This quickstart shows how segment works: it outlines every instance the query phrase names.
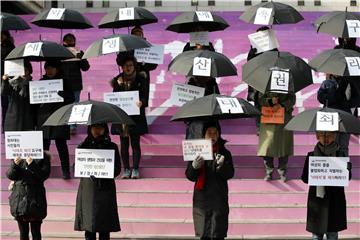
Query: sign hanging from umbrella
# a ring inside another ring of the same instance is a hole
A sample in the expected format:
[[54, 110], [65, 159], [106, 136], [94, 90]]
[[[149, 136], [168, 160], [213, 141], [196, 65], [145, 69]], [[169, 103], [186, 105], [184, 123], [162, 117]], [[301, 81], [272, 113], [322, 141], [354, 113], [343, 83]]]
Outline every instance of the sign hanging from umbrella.
[[2, 12], [0, 16], [1, 22], [1, 31], [18, 30], [25, 30], [30, 29], [30, 27], [26, 22], [25, 20], [18, 16], [13, 14]]

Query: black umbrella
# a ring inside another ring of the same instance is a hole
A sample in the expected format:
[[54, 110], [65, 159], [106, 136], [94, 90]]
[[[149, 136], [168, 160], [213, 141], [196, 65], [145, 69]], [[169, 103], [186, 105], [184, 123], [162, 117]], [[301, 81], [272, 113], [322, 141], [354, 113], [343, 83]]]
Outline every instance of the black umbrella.
[[[340, 11], [333, 11], [331, 12], [326, 14], [320, 17], [315, 21], [314, 25], [317, 31], [318, 32], [322, 32], [330, 34], [339, 37], [346, 38], [350, 38], [348, 30], [347, 20], [356, 20], [360, 21], [360, 14], [354, 12]], [[353, 27], [357, 28], [357, 31], [360, 31], [360, 25], [359, 25], [355, 23]]]
[[289, 75], [288, 92], [294, 93], [312, 84], [313, 82], [312, 78], [312, 74], [310, 66], [304, 61], [300, 58], [288, 52], [267, 51], [249, 61], [243, 65], [242, 71], [242, 75], [243, 81], [247, 83], [252, 87], [261, 92], [264, 93], [271, 90], [271, 79], [273, 71], [277, 70], [282, 71], [288, 71]]
[[22, 44], [13, 49], [6, 58], [6, 60], [22, 59], [26, 59], [30, 61], [39, 61], [54, 60], [58, 60], [74, 58], [74, 55], [65, 47], [57, 43], [49, 41], [37, 41], [35, 42], [31, 42]]
[[16, 30], [25, 30], [30, 29], [30, 26], [26, 23], [27, 22], [18, 16], [8, 13], [2, 12], [1, 15], [1, 31]]
[[91, 104], [91, 110], [87, 121], [79, 123], [89, 125], [100, 123], [109, 123], [126, 124], [131, 125], [135, 124], [131, 118], [121, 109], [115, 105], [109, 103], [91, 100], [87, 100], [82, 102], [70, 104], [64, 106], [54, 112], [46, 121], [43, 125], [46, 126], [54, 126], [69, 125], [69, 119], [73, 110], [73, 106], [83, 105], [87, 105]]
[[96, 57], [110, 53], [128, 51], [141, 48], [147, 48], [153, 46], [144, 39], [133, 35], [121, 34], [116, 34], [114, 35], [108, 36], [100, 39], [91, 44], [87, 49], [83, 57], [84, 58]]
[[[351, 76], [349, 71], [347, 62], [345, 57], [356, 57], [360, 58], [360, 54], [360, 53], [354, 50], [346, 49], [330, 49], [322, 52], [313, 58], [309, 63], [312, 68], [317, 71], [340, 76]], [[360, 59], [357, 64], [358, 66], [360, 63]]]
[[271, 14], [269, 20], [266, 24], [262, 24], [262, 25], [285, 24], [290, 24], [299, 22], [303, 20], [304, 19], [301, 15], [296, 9], [291, 6], [282, 3], [274, 2], [270, 1], [272, 2], [262, 2], [251, 7], [243, 13], [240, 17], [240, 19], [248, 23], [258, 24], [255, 21], [257, 14], [262, 15], [263, 13], [262, 12], [263, 8], [270, 9], [272, 9]]
[[215, 14], [210, 12], [205, 12], [198, 11], [194, 12], [185, 12], [175, 18], [166, 29], [167, 30], [179, 33], [185, 33], [201, 31], [210, 31], [208, 32], [217, 31], [221, 31], [227, 28], [229, 25], [223, 18]]
[[233, 97], [216, 94], [211, 94], [191, 101], [186, 103], [178, 109], [174, 116], [171, 119], [171, 121], [179, 121], [209, 119], [225, 119], [242, 118], [255, 117], [261, 113], [253, 106], [245, 100], [240, 98], [237, 98], [241, 106], [243, 113], [223, 113], [219, 104], [217, 98], [222, 98], [231, 99], [229, 103], [233, 105], [232, 101]]
[[[156, 16], [145, 8], [137, 7], [133, 7], [135, 8], [121, 8], [114, 11], [112, 11], [108, 13], [103, 17], [98, 25], [99, 28], [119, 28], [133, 26], [138, 26], [158, 22], [158, 20]], [[122, 10], [123, 14], [120, 13]]]
[[173, 59], [170, 63], [168, 67], [170, 71], [186, 75], [187, 76], [194, 76], [193, 72], [194, 64], [196, 68], [196, 63], [194, 63], [194, 59], [197, 57], [211, 59], [211, 66], [210, 77], [217, 77], [230, 76], [237, 75], [237, 70], [234, 64], [223, 54], [207, 50], [190, 50], [192, 51], [187, 51], [180, 54]]
[[314, 108], [316, 109], [311, 109], [300, 113], [291, 119], [285, 127], [285, 129], [294, 131], [313, 132], [317, 131], [317, 112], [332, 113], [338, 113], [339, 118], [338, 119], [339, 132], [358, 134], [360, 134], [360, 120], [351, 114], [347, 112], [340, 110], [329, 108]]

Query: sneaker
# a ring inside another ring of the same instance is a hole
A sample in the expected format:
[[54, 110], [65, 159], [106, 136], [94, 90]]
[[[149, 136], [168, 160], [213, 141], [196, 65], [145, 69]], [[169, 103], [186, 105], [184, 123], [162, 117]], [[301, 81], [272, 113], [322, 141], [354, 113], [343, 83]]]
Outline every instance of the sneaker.
[[280, 179], [282, 182], [286, 182], [287, 181], [287, 177], [284, 175], [280, 175]]
[[129, 169], [125, 169], [123, 174], [121, 178], [124, 179], [129, 179], [131, 175], [131, 170]]
[[63, 174], [63, 178], [64, 180], [68, 180], [71, 179], [70, 173], [68, 172], [64, 172]]
[[266, 174], [264, 178], [265, 181], [269, 181], [272, 180], [272, 175], [268, 174]]
[[140, 178], [138, 169], [133, 169], [131, 176], [132, 179], [139, 179]]

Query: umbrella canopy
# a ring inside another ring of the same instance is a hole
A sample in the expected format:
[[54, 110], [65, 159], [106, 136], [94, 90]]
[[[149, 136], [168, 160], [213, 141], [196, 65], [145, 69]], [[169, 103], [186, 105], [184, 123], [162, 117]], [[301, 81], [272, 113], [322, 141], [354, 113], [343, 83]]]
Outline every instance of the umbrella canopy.
[[145, 8], [137, 7], [133, 7], [135, 8], [120, 8], [116, 10], [112, 11], [108, 13], [103, 17], [98, 25], [99, 28], [119, 28], [133, 26], [138, 26], [158, 22], [158, 20], [156, 16]]
[[30, 29], [30, 27], [26, 22], [26, 21], [21, 18], [20, 17], [13, 14], [2, 12], [1, 15], [1, 31], [16, 30], [25, 30]]
[[[243, 65], [242, 74], [243, 81], [247, 83], [255, 89], [263, 93], [276, 90], [271, 81], [276, 80], [275, 73], [284, 72], [288, 72], [288, 86], [286, 92], [294, 93], [312, 84], [313, 83], [311, 69], [307, 63], [300, 58], [288, 52], [267, 51], [249, 61]], [[285, 79], [278, 78], [278, 80], [284, 81]]]
[[[318, 32], [322, 32], [330, 34], [338, 37], [347, 38], [354, 37], [356, 36], [351, 36], [352, 28], [357, 28], [359, 32], [360, 24], [350, 20], [355, 20], [360, 21], [360, 14], [354, 12], [340, 11], [333, 11], [320, 17], [315, 21], [314, 25], [317, 31]], [[360, 37], [360, 34], [357, 34], [357, 37]], [[356, 31], [352, 32], [356, 34]], [[349, 28], [350, 30], [350, 35], [349, 32]]]
[[60, 108], [51, 115], [46, 121], [43, 125], [46, 126], [56, 126], [67, 125], [73, 122], [69, 122], [74, 106], [87, 105], [91, 105], [91, 110], [88, 117], [87, 121], [81, 122], [82, 124], [91, 125], [99, 123], [111, 123], [126, 124], [131, 125], [135, 124], [131, 118], [121, 109], [115, 105], [109, 103], [91, 100], [87, 100], [82, 102], [70, 104], [64, 106]]
[[166, 29], [166, 30], [175, 32], [180, 33], [185, 33], [201, 31], [210, 31], [208, 32], [217, 31], [221, 31], [229, 27], [229, 24], [221, 17], [211, 12], [195, 11], [197, 12], [185, 12], [175, 18]]
[[237, 70], [234, 64], [223, 54], [207, 50], [194, 50], [190, 51], [187, 51], [180, 54], [173, 59], [170, 63], [168, 67], [170, 71], [186, 75], [187, 76], [206, 76], [204, 75], [197, 75], [193, 68], [197, 69], [199, 65], [204, 66], [207, 64], [204, 59], [210, 59], [206, 62], [211, 63], [208, 77], [217, 77], [230, 76], [237, 75]]
[[151, 44], [144, 39], [133, 35], [121, 34], [116, 34], [114, 35], [108, 36], [100, 39], [91, 44], [87, 49], [84, 54], [83, 58], [97, 57], [103, 55], [117, 52], [130, 51], [135, 49], [151, 47]]
[[219, 98], [228, 99], [230, 104], [234, 104], [232, 102], [233, 97], [216, 94], [211, 94], [191, 101], [186, 103], [181, 107], [177, 111], [170, 121], [179, 121], [207, 119], [224, 119], [243, 118], [254, 117], [261, 114], [258, 110], [244, 99], [238, 98], [237, 99], [241, 106], [243, 112], [231, 113], [223, 113], [217, 99]]
[[330, 49], [322, 52], [313, 58], [309, 63], [312, 68], [317, 71], [340, 76], [353, 76], [352, 72], [349, 71], [348, 64], [346, 58], [351, 58], [351, 57], [359, 59], [357, 64], [360, 65], [360, 53], [356, 51], [348, 49]]
[[240, 17], [240, 19], [248, 23], [264, 25], [283, 24], [291, 24], [299, 22], [304, 19], [300, 13], [296, 9], [291, 6], [282, 3], [272, 2], [263, 2], [255, 5], [251, 7], [243, 13]]
[[57, 43], [49, 41], [37, 41], [35, 42], [31, 42], [22, 44], [13, 49], [6, 58], [6, 60], [22, 59], [26, 59], [30, 61], [38, 61], [55, 60], [59, 60], [73, 58], [75, 57], [67, 48]]
[[347, 112], [340, 110], [329, 108], [317, 108], [313, 109], [307, 110], [297, 115], [291, 119], [285, 127], [285, 129], [294, 131], [313, 132], [317, 131], [317, 116], [318, 112], [325, 113], [338, 113], [338, 132], [351, 133], [356, 134], [360, 134], [360, 120], [351, 114]]
[[40, 27], [54, 28], [59, 29], [87, 29], [93, 27], [91, 23], [87, 18], [77, 11], [65, 8], [51, 8], [40, 13], [30, 22]]

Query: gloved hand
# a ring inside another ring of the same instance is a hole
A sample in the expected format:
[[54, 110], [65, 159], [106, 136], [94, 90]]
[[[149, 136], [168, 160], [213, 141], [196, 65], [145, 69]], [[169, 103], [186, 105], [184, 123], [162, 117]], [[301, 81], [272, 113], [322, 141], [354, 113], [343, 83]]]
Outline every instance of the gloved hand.
[[94, 181], [96, 180], [96, 177], [93, 175], [91, 175], [90, 178], [93, 182]]
[[351, 162], [347, 162], [347, 170], [351, 171], [350, 170], [352, 169], [352, 163]]
[[204, 162], [204, 160], [202, 156], [198, 155], [192, 163], [192, 167], [195, 169], [199, 169], [203, 166]]
[[223, 155], [219, 154], [217, 154], [215, 159], [216, 163], [216, 169], [218, 170], [222, 167], [224, 163], [224, 159], [225, 159]]
[[81, 52], [77, 53], [76, 57], [80, 59], [81, 59], [84, 54], [84, 52], [83, 51], [79, 51]]

